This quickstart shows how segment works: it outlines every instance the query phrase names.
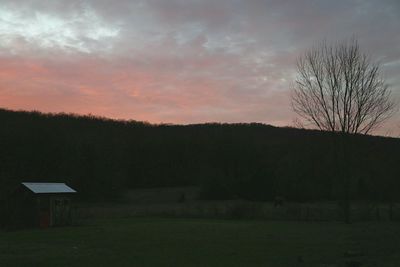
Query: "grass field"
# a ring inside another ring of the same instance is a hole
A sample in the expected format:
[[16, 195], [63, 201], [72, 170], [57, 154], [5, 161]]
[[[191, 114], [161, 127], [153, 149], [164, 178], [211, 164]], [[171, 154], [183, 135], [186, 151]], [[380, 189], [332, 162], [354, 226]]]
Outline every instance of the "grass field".
[[[121, 219], [88, 221], [81, 226], [40, 230], [25, 230], [13, 232], [0, 232], [0, 266], [142, 266], [288, 266], [345, 266], [345, 251], [359, 251], [362, 256], [357, 256], [364, 266], [400, 266], [400, 224], [386, 222], [376, 223], [358, 223], [347, 225], [341, 223], [279, 222], [188, 219], [135, 218]], [[303, 263], [298, 262], [299, 255], [303, 259]]]

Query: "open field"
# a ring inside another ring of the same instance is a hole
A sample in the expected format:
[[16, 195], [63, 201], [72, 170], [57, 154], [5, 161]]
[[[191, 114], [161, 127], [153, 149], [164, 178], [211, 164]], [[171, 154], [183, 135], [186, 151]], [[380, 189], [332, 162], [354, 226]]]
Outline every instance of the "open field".
[[[252, 219], [286, 221], [343, 221], [343, 210], [336, 201], [324, 202], [308, 202], [310, 203], [285, 202], [283, 206], [275, 207], [273, 202], [249, 201], [237, 199], [233, 200], [221, 200], [217, 201], [201, 200], [199, 196], [200, 188], [192, 187], [171, 187], [167, 188], [157, 188], [137, 189], [128, 191], [120, 201], [106, 202], [96, 202], [90, 203], [86, 202], [76, 203], [76, 209], [77, 217], [81, 218], [92, 219], [142, 217], [159, 217], [221, 219]], [[370, 221], [400, 221], [400, 203], [393, 203], [391, 208], [388, 203], [366, 202], [357, 201], [359, 202], [352, 202], [351, 214], [351, 218], [353, 222]], [[180, 201], [181, 194], [185, 194], [185, 201]]]
[[[191, 219], [135, 218], [130, 219], [90, 220], [80, 226], [42, 230], [27, 230], [12, 232], [0, 232], [0, 266], [170, 266], [333, 266], [345, 266], [346, 251], [357, 251], [362, 254], [355, 257], [362, 262], [364, 266], [400, 266], [400, 224], [385, 222], [344, 224], [333, 222], [279, 222]], [[303, 259], [304, 263], [299, 263], [299, 257]]]

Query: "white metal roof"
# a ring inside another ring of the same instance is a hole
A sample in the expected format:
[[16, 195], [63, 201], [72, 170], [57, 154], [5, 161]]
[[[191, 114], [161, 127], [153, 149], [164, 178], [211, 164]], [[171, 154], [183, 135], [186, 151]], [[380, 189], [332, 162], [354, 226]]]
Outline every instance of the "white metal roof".
[[34, 193], [76, 193], [76, 191], [68, 186], [64, 183], [31, 183], [25, 182], [21, 184]]

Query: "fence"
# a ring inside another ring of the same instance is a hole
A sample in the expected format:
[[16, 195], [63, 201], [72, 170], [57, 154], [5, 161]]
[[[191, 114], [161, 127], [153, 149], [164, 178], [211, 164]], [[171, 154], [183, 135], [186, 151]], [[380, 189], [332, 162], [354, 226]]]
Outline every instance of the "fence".
[[[282, 206], [278, 207], [274, 207], [272, 203], [266, 202], [255, 202], [237, 200], [233, 201], [196, 201], [184, 203], [175, 203], [140, 205], [118, 204], [81, 206], [77, 209], [77, 213], [80, 218], [108, 218], [113, 217], [117, 218], [141, 216], [191, 217], [198, 218], [250, 219], [279, 220], [308, 221], [341, 221], [344, 217], [343, 211], [339, 206], [334, 203], [286, 203]], [[364, 203], [352, 204], [351, 211], [351, 221], [379, 221], [400, 220], [400, 207], [396, 204], [391, 206], [382, 204]]]

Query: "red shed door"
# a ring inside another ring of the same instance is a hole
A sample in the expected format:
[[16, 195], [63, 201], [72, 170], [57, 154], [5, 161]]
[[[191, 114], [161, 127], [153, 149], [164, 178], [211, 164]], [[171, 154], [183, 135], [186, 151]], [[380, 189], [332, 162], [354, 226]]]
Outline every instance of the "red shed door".
[[48, 228], [50, 225], [50, 212], [48, 211], [40, 211], [39, 220], [39, 224], [40, 228]]

